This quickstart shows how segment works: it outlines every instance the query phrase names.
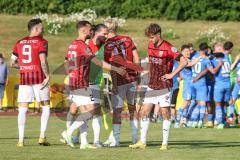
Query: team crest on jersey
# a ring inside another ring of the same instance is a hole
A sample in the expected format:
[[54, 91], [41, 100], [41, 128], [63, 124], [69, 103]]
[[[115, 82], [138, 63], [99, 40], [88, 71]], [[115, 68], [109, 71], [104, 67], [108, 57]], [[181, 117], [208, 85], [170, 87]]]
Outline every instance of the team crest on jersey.
[[171, 51], [173, 52], [177, 52], [177, 48], [175, 47], [171, 47]]
[[162, 57], [164, 52], [163, 51], [159, 51], [159, 56]]
[[85, 51], [85, 53], [90, 54], [91, 52], [90, 48], [86, 48]]

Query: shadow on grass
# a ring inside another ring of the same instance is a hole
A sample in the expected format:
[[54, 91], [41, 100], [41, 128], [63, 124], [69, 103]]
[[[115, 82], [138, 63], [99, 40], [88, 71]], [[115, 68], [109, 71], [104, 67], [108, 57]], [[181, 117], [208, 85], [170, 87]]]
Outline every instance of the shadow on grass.
[[[208, 140], [202, 140], [192, 141], [186, 140], [188, 141], [169, 141], [169, 146], [170, 144], [171, 148], [182, 149], [186, 149], [186, 147], [195, 148], [210, 148], [233, 147], [240, 147], [240, 141], [224, 142], [219, 142]], [[147, 144], [148, 147], [159, 147], [161, 145], [162, 141], [148, 141]], [[128, 147], [129, 144], [131, 144], [131, 141], [123, 141], [125, 142], [121, 142], [121, 147]]]

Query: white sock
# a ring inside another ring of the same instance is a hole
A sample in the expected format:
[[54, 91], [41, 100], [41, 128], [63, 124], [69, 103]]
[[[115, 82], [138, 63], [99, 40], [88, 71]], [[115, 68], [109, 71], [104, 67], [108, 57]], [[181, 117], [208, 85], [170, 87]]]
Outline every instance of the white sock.
[[171, 122], [170, 120], [163, 120], [163, 139], [162, 143], [163, 145], [167, 145], [168, 143], [169, 134]]
[[84, 121], [75, 121], [67, 130], [67, 134], [68, 136], [72, 136], [72, 135], [75, 130], [80, 128], [81, 126], [82, 125], [86, 122]]
[[98, 143], [99, 142], [100, 132], [101, 127], [102, 117], [100, 116], [94, 116], [92, 120], [92, 126], [94, 134], [94, 143]]
[[119, 144], [120, 140], [120, 136], [121, 124], [113, 124], [113, 132], [114, 142], [117, 146]]
[[67, 114], [67, 116], [66, 127], [69, 128], [72, 124], [74, 121], [76, 117], [76, 116], [69, 111]]
[[137, 143], [138, 137], [138, 120], [136, 119], [132, 119], [134, 120], [130, 120], [130, 124], [132, 133], [132, 142], [133, 144]]
[[144, 118], [146, 119], [141, 119], [141, 128], [140, 132], [141, 134], [140, 139], [142, 143], [146, 144], [146, 140], [148, 131], [148, 129], [150, 122], [149, 118]]
[[24, 138], [25, 123], [26, 121], [26, 113], [28, 109], [27, 107], [19, 107], [18, 112], [18, 124], [19, 138], [19, 142], [23, 142]]
[[88, 130], [88, 126], [87, 122], [84, 122], [82, 126], [81, 124], [80, 131], [80, 133], [81, 145], [85, 145], [88, 144], [87, 137]]
[[42, 110], [41, 121], [40, 136], [41, 138], [45, 138], [45, 132], [47, 128], [49, 116], [50, 116], [50, 106], [42, 106]]

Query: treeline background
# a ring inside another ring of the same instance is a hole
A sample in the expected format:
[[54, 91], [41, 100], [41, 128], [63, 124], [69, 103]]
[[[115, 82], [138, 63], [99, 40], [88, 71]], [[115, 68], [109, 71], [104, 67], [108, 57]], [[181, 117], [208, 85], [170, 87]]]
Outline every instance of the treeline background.
[[79, 12], [86, 8], [94, 9], [99, 16], [114, 16], [128, 18], [164, 18], [174, 20], [209, 20], [232, 21], [240, 21], [240, 0], [0, 0], [0, 13], [15, 14], [35, 14], [40, 12], [45, 13], [70, 14], [70, 13]]

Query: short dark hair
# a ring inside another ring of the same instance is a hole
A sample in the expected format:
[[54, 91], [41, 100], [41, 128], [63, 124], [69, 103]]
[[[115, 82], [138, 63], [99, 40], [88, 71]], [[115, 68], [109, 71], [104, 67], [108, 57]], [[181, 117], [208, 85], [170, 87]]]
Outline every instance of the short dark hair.
[[183, 51], [185, 49], [190, 49], [191, 47], [187, 44], [183, 44], [181, 47], [181, 51]]
[[209, 48], [208, 44], [205, 42], [201, 43], [199, 46], [199, 50], [202, 51], [203, 51]]
[[105, 29], [109, 28], [105, 25], [103, 24], [96, 24], [98, 25], [93, 25], [93, 30], [94, 32], [98, 32], [103, 28], [107, 28]]
[[27, 28], [28, 26], [28, 31], [31, 31], [33, 27], [43, 22], [42, 21], [40, 18], [34, 18], [36, 19], [31, 19], [28, 23]]
[[231, 50], [229, 49], [233, 48], [234, 45], [233, 44], [231, 41], [226, 41], [228, 42], [225, 42], [223, 46], [224, 48], [224, 50]]
[[0, 58], [3, 58], [3, 54], [1, 52], [0, 54]]
[[145, 29], [145, 35], [149, 37], [150, 35], [154, 35], [159, 34], [161, 35], [161, 28], [158, 24], [152, 23]]
[[92, 26], [90, 22], [88, 21], [79, 21], [78, 23], [77, 21], [76, 28], [77, 29], [81, 29], [79, 28], [86, 27], [88, 25]]

